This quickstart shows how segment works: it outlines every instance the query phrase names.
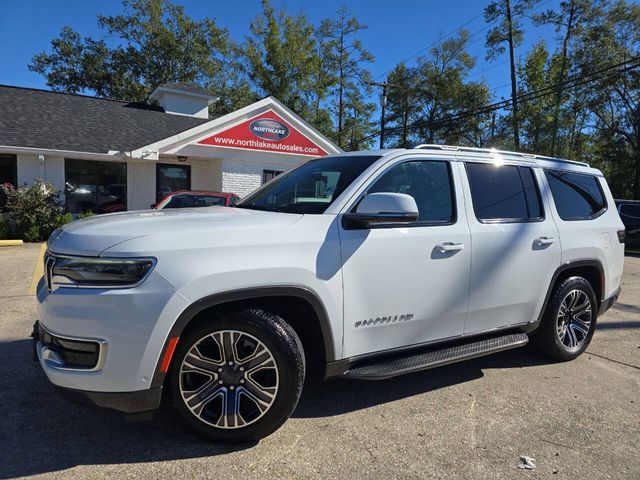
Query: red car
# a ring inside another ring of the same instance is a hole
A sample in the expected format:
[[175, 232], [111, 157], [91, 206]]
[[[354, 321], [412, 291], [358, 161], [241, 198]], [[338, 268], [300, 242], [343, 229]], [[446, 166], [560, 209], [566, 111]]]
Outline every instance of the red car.
[[238, 195], [231, 193], [204, 191], [195, 191], [183, 190], [170, 193], [159, 202], [151, 205], [151, 208], [158, 209], [183, 208], [205, 207], [212, 206], [227, 206], [234, 207], [240, 198]]

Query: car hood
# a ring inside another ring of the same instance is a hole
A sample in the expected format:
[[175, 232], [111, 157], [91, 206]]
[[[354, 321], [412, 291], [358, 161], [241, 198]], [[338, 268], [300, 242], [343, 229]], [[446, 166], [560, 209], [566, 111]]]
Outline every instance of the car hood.
[[161, 235], [167, 232], [179, 232], [186, 237], [196, 232], [209, 231], [213, 234], [224, 234], [224, 229], [229, 227], [253, 229], [263, 227], [284, 227], [297, 222], [303, 215], [259, 211], [246, 209], [214, 206], [200, 208], [138, 211], [99, 215], [72, 222], [58, 229], [52, 234], [47, 243], [49, 251], [59, 254], [94, 256], [99, 256], [103, 251], [120, 243], [135, 238], [154, 235]]

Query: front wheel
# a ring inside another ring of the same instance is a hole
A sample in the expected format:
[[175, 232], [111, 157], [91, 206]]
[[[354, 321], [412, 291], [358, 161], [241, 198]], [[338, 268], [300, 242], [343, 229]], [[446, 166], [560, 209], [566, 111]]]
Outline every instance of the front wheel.
[[534, 347], [551, 358], [563, 361], [575, 359], [585, 351], [593, 336], [597, 318], [597, 303], [594, 291], [590, 283], [582, 277], [575, 276], [565, 279], [555, 289], [544, 313], [540, 326], [531, 336], [531, 341]]
[[281, 318], [261, 310], [250, 309], [237, 312], [226, 313], [208, 322], [203, 322], [180, 339], [169, 375], [169, 386], [174, 405], [186, 426], [195, 433], [209, 439], [228, 442], [256, 441], [272, 433], [282, 425], [295, 409], [303, 386], [305, 372], [304, 355], [300, 341], [294, 330]]

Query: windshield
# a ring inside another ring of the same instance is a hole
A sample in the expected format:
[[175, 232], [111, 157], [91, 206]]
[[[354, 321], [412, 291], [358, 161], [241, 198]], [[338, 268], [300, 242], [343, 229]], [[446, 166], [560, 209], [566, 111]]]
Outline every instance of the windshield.
[[188, 208], [214, 206], [218, 205], [221, 206], [225, 206], [225, 197], [223, 196], [204, 195], [186, 194], [177, 194], [169, 197], [159, 204], [157, 208], [159, 209]]
[[324, 213], [329, 206], [344, 190], [350, 184], [367, 168], [380, 158], [380, 156], [339, 156], [337, 157], [325, 157], [311, 160], [288, 172], [278, 176], [272, 181], [238, 203], [237, 208], [243, 208], [291, 213], [302, 213], [319, 214]]

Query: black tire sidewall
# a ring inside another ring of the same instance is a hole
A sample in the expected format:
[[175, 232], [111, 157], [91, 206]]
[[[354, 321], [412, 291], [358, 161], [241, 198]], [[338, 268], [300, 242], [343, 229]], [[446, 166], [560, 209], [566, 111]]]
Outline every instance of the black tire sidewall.
[[[254, 442], [274, 432], [286, 421], [295, 408], [299, 399], [304, 381], [305, 370], [304, 357], [301, 342], [293, 329], [280, 317], [261, 310], [251, 309], [221, 314], [214, 319], [202, 322], [181, 337], [172, 362], [168, 377], [168, 384], [173, 404], [183, 422], [192, 432], [207, 439], [228, 442]], [[275, 400], [264, 416], [252, 424], [236, 429], [223, 429], [212, 426], [197, 418], [185, 405], [180, 392], [179, 383], [180, 367], [186, 354], [193, 345], [205, 336], [219, 330], [235, 330], [247, 333], [259, 339], [271, 352], [278, 368], [279, 385]]]

